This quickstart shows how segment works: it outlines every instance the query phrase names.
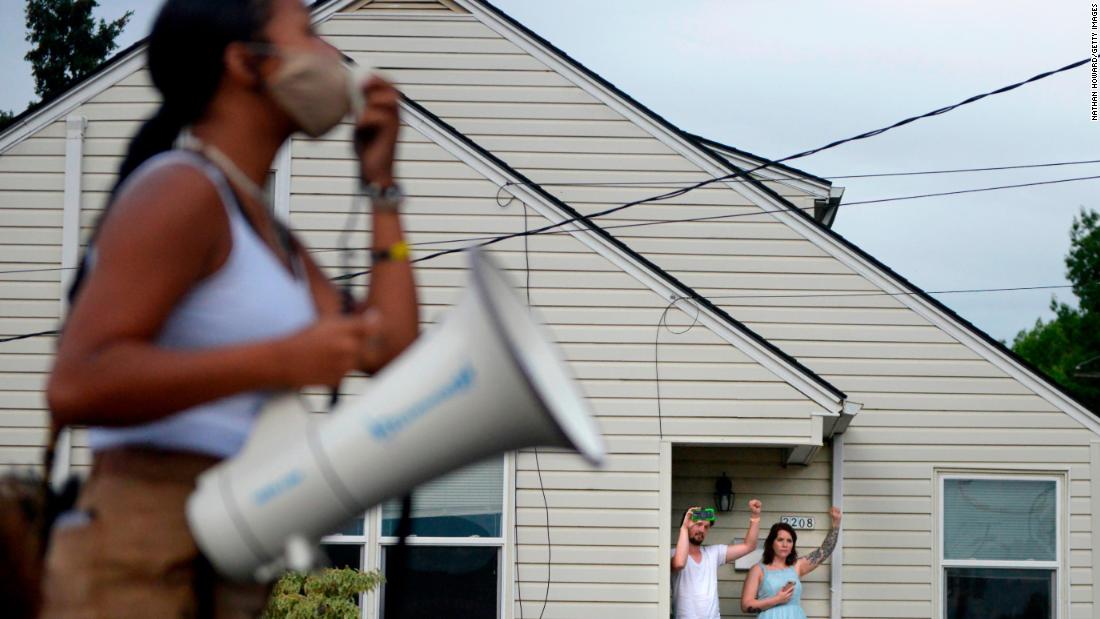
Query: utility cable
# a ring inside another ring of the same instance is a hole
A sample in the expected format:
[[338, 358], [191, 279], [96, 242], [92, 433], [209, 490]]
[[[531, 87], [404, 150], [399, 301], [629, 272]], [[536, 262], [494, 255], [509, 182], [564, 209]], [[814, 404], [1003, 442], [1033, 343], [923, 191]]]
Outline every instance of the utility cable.
[[[898, 296], [953, 294], [990, 293], [1024, 291], [1067, 289], [1073, 285], [1062, 284], [1060, 285], [1048, 285], [990, 288], [955, 289], [912, 292], [832, 292], [826, 291], [811, 293], [773, 294], [717, 295], [703, 295], [708, 299], [752, 299], [775, 298], [818, 298], [851, 297]], [[60, 334], [61, 330], [49, 330], [0, 338], [0, 343], [10, 342], [42, 336], [56, 335]]]
[[[557, 228], [582, 219], [590, 219], [602, 216], [622, 209], [621, 206], [584, 216], [569, 218], [559, 222], [518, 233], [511, 233], [502, 235], [417, 243], [411, 245], [436, 245], [442, 243], [480, 241], [476, 244], [442, 250], [417, 258], [410, 262], [417, 263], [475, 248], [491, 245], [504, 240], [539, 234], [567, 234], [582, 230], [577, 228], [558, 231]], [[877, 204], [933, 197], [937, 197], [1074, 182], [1100, 179], [1100, 175], [979, 188], [959, 190], [849, 202], [845, 206]], [[677, 219], [645, 220], [631, 223], [602, 225], [598, 227], [604, 230], [638, 227], [676, 223], [687, 223], [751, 217], [772, 213], [786, 213], [792, 210], [810, 211], [815, 207], [797, 207], [793, 206], [776, 209], [762, 209], [749, 212]], [[333, 278], [339, 280], [361, 276], [371, 273], [367, 270], [349, 273]]]
[[[933, 170], [888, 172], [841, 175], [818, 175], [822, 178], [830, 180], [896, 177], [951, 174], [1043, 168], [1100, 163], [1100, 159], [1087, 160], [980, 167]], [[623, 187], [641, 187], [687, 185], [700, 182], [696, 179], [691, 180], [619, 181], [564, 181], [544, 182], [524, 181], [511, 183], [512, 185], [525, 186], [604, 187], [618, 188]], [[786, 180], [798, 180], [798, 174], [788, 173], [791, 175], [775, 179], [763, 178], [749, 180], [743, 179], [728, 179], [730, 183], [775, 182]]]
[[[843, 203], [842, 206], [848, 206], [881, 203], [930, 197], [938, 197], [970, 193], [1099, 179], [1099, 175], [999, 186], [876, 199]], [[836, 178], [858, 178], [936, 174], [1058, 166], [1093, 163], [1100, 163], [1100, 159], [1088, 161], [1064, 162], [1040, 164], [947, 170], [856, 175]], [[500, 236], [481, 236], [445, 240], [410, 243], [410, 247], [496, 239]], [[43, 267], [23, 269], [0, 270], [0, 275], [74, 270], [79, 267]], [[499, 205], [501, 192], [509, 185], [564, 185], [575, 186], [596, 185], [597, 183], [531, 183], [516, 182], [498, 188], [497, 199]], [[705, 221], [705, 219], [665, 219], [627, 225], [654, 225], [662, 223]], [[746, 216], [777, 212], [787, 212], [791, 209], [762, 210], [753, 213], [718, 216], [714, 218], [726, 218]], [[347, 252], [344, 248], [309, 249], [310, 254], [338, 252]], [[365, 271], [346, 275], [339, 279], [345, 279], [369, 273]], [[625, 226], [601, 226], [606, 229]], [[509, 195], [508, 202], [515, 200], [514, 196]], [[812, 210], [811, 206], [801, 210]], [[348, 270], [346, 262], [343, 267]]]
[[[1046, 78], [1087, 64], [1091, 60], [1086, 58], [1057, 69], [1038, 74], [1022, 81], [971, 97], [957, 103], [899, 121], [888, 126], [829, 143], [822, 146], [762, 164], [748, 170], [739, 170], [728, 175], [717, 177], [696, 183], [677, 190], [630, 202], [586, 216], [580, 215], [543, 227], [518, 233], [499, 236], [474, 247], [481, 247], [519, 236], [541, 233], [581, 220], [588, 221], [593, 218], [606, 215], [641, 204], [674, 198], [704, 186], [742, 176], [748, 181], [747, 175], [780, 163], [812, 155], [851, 142], [876, 136], [896, 128], [927, 118], [944, 114], [958, 108], [991, 96], [998, 95]], [[448, 249], [411, 261], [418, 262], [448, 254], [464, 251], [470, 247]], [[24, 338], [57, 333], [57, 331], [17, 336], [10, 338], [0, 339], [0, 343]], [[340, 281], [369, 273], [369, 270], [339, 276], [331, 279]], [[1029, 186], [1054, 183], [1058, 181], [1020, 185]], [[1060, 182], [1071, 180], [1083, 180], [1091, 177], [1084, 177], [1077, 179], [1067, 179]], [[915, 199], [915, 195], [901, 199]], [[871, 203], [865, 200], [862, 204]]]
[[[684, 195], [696, 189], [718, 182], [738, 177], [749, 179], [749, 174], [780, 163], [812, 155], [847, 143], [880, 135], [886, 132], [922, 119], [940, 115], [988, 97], [1004, 93], [1028, 84], [1087, 64], [1090, 59], [1084, 59], [1060, 68], [1042, 73], [1022, 81], [984, 93], [970, 97], [960, 102], [896, 122], [891, 125], [832, 142], [825, 145], [762, 164], [747, 170], [738, 170], [730, 174], [705, 180], [676, 190], [633, 201], [587, 215], [579, 215], [530, 231], [499, 236], [479, 244], [473, 247], [482, 247], [520, 236], [542, 233], [581, 220], [591, 223], [591, 219], [603, 216], [642, 204], [667, 200]], [[467, 250], [472, 247], [444, 250], [412, 261], [413, 263]], [[356, 273], [342, 275], [339, 279], [349, 278], [369, 273], [369, 270]]]

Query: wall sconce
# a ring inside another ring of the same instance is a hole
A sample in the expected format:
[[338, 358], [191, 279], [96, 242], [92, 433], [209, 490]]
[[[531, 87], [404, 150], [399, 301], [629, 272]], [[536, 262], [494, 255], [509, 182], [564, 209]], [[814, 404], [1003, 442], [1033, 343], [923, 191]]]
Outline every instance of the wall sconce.
[[720, 478], [715, 481], [714, 501], [716, 510], [723, 512], [728, 512], [733, 509], [734, 501], [734, 494], [732, 482], [723, 471]]

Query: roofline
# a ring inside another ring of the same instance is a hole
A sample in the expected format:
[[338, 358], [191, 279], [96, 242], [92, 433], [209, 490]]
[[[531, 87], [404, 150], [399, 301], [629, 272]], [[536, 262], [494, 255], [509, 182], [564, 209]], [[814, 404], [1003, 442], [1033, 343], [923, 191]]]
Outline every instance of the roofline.
[[402, 95], [403, 101], [418, 113], [429, 119], [432, 123], [497, 168], [515, 179], [517, 188], [526, 188], [565, 214], [638, 263], [653, 275], [664, 281], [666, 285], [678, 291], [680, 298], [690, 299], [759, 346], [772, 356], [832, 396], [842, 408], [847, 399], [846, 394], [797, 360], [790, 356], [690, 287], [636, 251], [591, 220], [555, 196], [442, 119], [418, 103]]
[[[1100, 435], [1100, 411], [1093, 411], [1040, 370], [881, 262], [831, 229], [817, 222], [810, 216], [755, 178], [747, 177], [747, 185], [763, 193], [771, 200], [786, 207], [793, 217], [800, 219], [824, 236], [825, 240], [836, 244], [873, 269], [896, 285], [906, 288], [914, 297], [962, 328], [963, 332], [991, 348], [990, 352], [1001, 356], [1035, 378], [1050, 391], [1053, 398], [1044, 398], [1062, 408], [1069, 414], [1075, 415], [1075, 409], [1088, 415], [1088, 419], [1077, 419]], [[462, 4], [475, 4], [489, 11], [524, 35], [556, 55], [577, 70], [668, 131], [696, 148], [698, 152], [732, 172], [739, 172], [744, 176], [743, 170], [705, 146], [700, 140], [677, 127], [570, 56], [502, 11], [487, 0], [456, 0]], [[899, 299], [904, 303], [912, 299], [903, 296]], [[774, 213], [773, 216], [783, 216], [787, 213]]]
[[[410, 99], [402, 97], [407, 104], [434, 124], [539, 196], [628, 256], [670, 287], [678, 291], [682, 298], [691, 299], [771, 355], [780, 363], [788, 367], [834, 399], [837, 406], [843, 406], [846, 394], [712, 303], [692, 288], [684, 284], [568, 205], [560, 200], [425, 108]], [[81, 104], [112, 84], [90, 90], [86, 97], [74, 97], [83, 86], [92, 84], [103, 75], [130, 62], [145, 61], [142, 57], [148, 36], [123, 50], [52, 98], [21, 114], [8, 129], [0, 133], [0, 153], [41, 128], [43, 124], [30, 122], [32, 117], [39, 117], [48, 123]], [[340, 0], [319, 0], [311, 6], [315, 20], [326, 20], [345, 3]]]
[[759, 180], [784, 185], [812, 196], [815, 201], [822, 200], [828, 200], [835, 194], [839, 196], [843, 194], [843, 188], [820, 183], [814, 180], [785, 171], [769, 167], [756, 170], [764, 160], [754, 158], [741, 154], [731, 147], [727, 147], [703, 138], [698, 138], [702, 147], [707, 149], [719, 156], [729, 160], [736, 165], [743, 165], [753, 170], [751, 174]]
[[[748, 183], [788, 208], [827, 237], [911, 291], [918, 298], [960, 325], [971, 334], [1038, 379], [1057, 394], [1096, 419], [1100, 419], [1100, 412], [1091, 410], [1046, 374], [878, 260], [834, 231], [818, 222], [758, 180], [747, 176]], [[576, 69], [669, 131], [695, 146], [699, 152], [732, 172], [745, 172], [706, 146], [706, 139], [683, 131], [564, 52], [486, 0], [463, 0], [480, 5], [570, 64]], [[108, 71], [140, 54], [147, 41], [145, 37], [119, 52], [51, 98], [32, 105], [12, 119], [11, 124], [0, 132], [0, 154], [22, 140], [23, 136], [17, 136], [33, 117], [45, 116], [71, 96], [79, 87], [87, 85]], [[316, 0], [309, 8], [314, 13], [339, 4], [339, 0]], [[771, 348], [800, 368], [806, 367], [761, 338]], [[842, 392], [807, 369], [809, 375], [821, 381], [837, 394], [843, 396]], [[490, 158], [502, 164], [496, 157], [463, 136], [466, 141]], [[613, 239], [606, 231], [582, 216], [582, 220]], [[756, 334], [734, 319], [728, 318], [757, 338]], [[560, 202], [540, 186], [532, 185], [552, 199]], [[680, 285], [684, 286], [662, 270], [664, 274]], [[443, 125], [454, 131], [452, 127], [440, 120]], [[725, 313], [704, 299], [707, 304]], [[1093, 428], [1100, 433], [1100, 424]], [[640, 255], [641, 260], [653, 264]], [[731, 147], [715, 144], [735, 150]]]
[[692, 133], [683, 130], [683, 133], [706, 146], [726, 150], [745, 158], [757, 161], [761, 164], [769, 164], [766, 169], [781, 170], [804, 177], [805, 180], [831, 187], [833, 183], [829, 180], [783, 163], [777, 163], [772, 160], [721, 142]]
[[[92, 91], [87, 98], [99, 93], [90, 86], [101, 76], [139, 58], [143, 53], [147, 38], [143, 38], [115, 54], [87, 74], [75, 80], [49, 98], [30, 105], [22, 112], [14, 117], [9, 125], [0, 131], [0, 154], [42, 127], [34, 120], [49, 117], [48, 123], [58, 119], [68, 110], [64, 109], [65, 103], [73, 98], [80, 90], [85, 89]], [[72, 106], [80, 105], [85, 100], [81, 100]]]
[[[792, 204], [779, 194], [755, 179], [750, 178], [750, 182], [776, 200], [784, 203], [794, 213], [852, 253], [897, 282], [910, 293], [940, 312], [988, 345], [1041, 380], [1048, 386], [1098, 420], [1100, 420], [1100, 411], [1094, 411], [1057, 383], [1044, 372], [938, 300], [930, 295], [882, 262], [829, 227], [818, 221], [804, 210]], [[726, 164], [731, 171], [745, 176], [743, 170], [727, 160]], [[1096, 428], [1100, 434], [1100, 424]]]

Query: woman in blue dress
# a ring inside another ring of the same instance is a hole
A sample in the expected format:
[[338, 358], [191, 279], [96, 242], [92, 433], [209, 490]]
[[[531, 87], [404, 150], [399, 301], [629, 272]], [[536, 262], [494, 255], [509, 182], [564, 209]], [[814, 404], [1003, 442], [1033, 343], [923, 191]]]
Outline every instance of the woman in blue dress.
[[777, 523], [772, 526], [765, 542], [762, 561], [751, 569], [744, 584], [741, 601], [742, 612], [760, 613], [760, 619], [807, 619], [801, 607], [802, 577], [811, 572], [830, 556], [835, 547], [840, 529], [841, 510], [835, 506], [830, 509], [832, 527], [821, 547], [804, 557], [799, 557], [796, 549], [797, 535], [793, 528], [784, 523]]

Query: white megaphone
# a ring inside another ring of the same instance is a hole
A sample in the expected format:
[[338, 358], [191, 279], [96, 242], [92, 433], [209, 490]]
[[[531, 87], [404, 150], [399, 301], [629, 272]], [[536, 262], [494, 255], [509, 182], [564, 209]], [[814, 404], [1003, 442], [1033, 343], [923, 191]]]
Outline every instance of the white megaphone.
[[266, 407], [241, 453], [202, 474], [187, 504], [187, 519], [199, 547], [220, 573], [238, 580], [271, 580], [287, 569], [307, 569], [317, 542], [351, 518], [388, 499], [408, 493], [415, 486], [450, 471], [500, 453], [532, 446], [560, 446], [574, 449], [595, 465], [604, 459], [603, 440], [581, 392], [569, 376], [557, 351], [501, 274], [480, 251], [470, 252], [470, 280], [463, 298], [442, 323], [429, 332], [375, 377], [366, 394], [345, 401], [326, 417], [311, 416], [297, 394], [283, 395]]

